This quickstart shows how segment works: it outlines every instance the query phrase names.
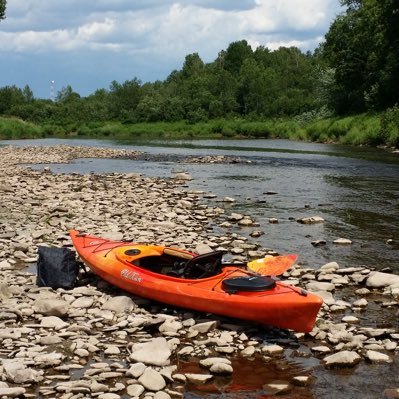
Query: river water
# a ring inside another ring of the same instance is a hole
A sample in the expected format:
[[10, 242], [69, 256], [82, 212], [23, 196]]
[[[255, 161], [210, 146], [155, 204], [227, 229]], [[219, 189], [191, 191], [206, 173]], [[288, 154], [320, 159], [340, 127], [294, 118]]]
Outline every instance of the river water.
[[[171, 177], [174, 171], [187, 171], [194, 179], [188, 183], [189, 188], [215, 194], [217, 198], [205, 200], [211, 205], [225, 207], [228, 212], [244, 213], [256, 219], [265, 234], [254, 241], [266, 248], [270, 248], [282, 253], [299, 253], [299, 263], [308, 267], [318, 268], [327, 262], [336, 261], [343, 267], [366, 265], [380, 270], [389, 268], [399, 274], [399, 154], [393, 154], [385, 150], [276, 140], [232, 140], [226, 141], [210, 140], [144, 143], [97, 140], [40, 139], [36, 140], [4, 141], [0, 144], [23, 145], [49, 145], [64, 144], [133, 149], [145, 152], [148, 156], [139, 160], [79, 159], [69, 164], [50, 165], [54, 173], [75, 172], [79, 173], [102, 172], [137, 172], [149, 176]], [[246, 162], [230, 164], [207, 164], [175, 163], [189, 156], [203, 156], [208, 155], [223, 155], [240, 158]], [[302, 225], [295, 220], [310, 216], [321, 216], [326, 222], [313, 225]], [[332, 243], [339, 238], [352, 239], [352, 245], [343, 246]], [[235, 198], [236, 202], [232, 206], [220, 201], [226, 196]], [[325, 239], [326, 245], [315, 247], [311, 242]], [[236, 230], [243, 235], [248, 235], [254, 228]], [[270, 218], [279, 219], [277, 224], [269, 223]], [[36, 169], [45, 165], [34, 165]]]

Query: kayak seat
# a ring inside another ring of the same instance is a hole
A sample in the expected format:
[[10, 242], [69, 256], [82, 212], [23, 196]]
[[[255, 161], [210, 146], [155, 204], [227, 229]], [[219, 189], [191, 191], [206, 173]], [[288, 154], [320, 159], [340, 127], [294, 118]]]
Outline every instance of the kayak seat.
[[234, 294], [240, 291], [243, 292], [258, 292], [270, 290], [276, 286], [276, 282], [273, 278], [260, 276], [241, 276], [239, 277], [229, 278], [222, 281], [222, 289], [230, 294]]
[[222, 263], [223, 251], [214, 251], [212, 252], [196, 256], [186, 262], [184, 266], [180, 272], [181, 276], [187, 279], [199, 279], [213, 276], [221, 273], [222, 269]]

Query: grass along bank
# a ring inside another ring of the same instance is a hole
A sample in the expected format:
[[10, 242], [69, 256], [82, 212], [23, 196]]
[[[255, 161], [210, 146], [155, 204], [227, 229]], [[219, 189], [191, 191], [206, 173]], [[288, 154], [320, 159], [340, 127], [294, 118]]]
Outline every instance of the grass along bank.
[[0, 139], [25, 139], [51, 137], [57, 137], [62, 138], [74, 136], [89, 138], [144, 139], [148, 140], [155, 139], [216, 139], [251, 138], [275, 138], [340, 144], [399, 147], [399, 107], [395, 107], [382, 113], [370, 115], [366, 114], [350, 116], [343, 118], [332, 118], [309, 120], [304, 116], [288, 119], [271, 119], [260, 121], [254, 121], [242, 119], [222, 119], [190, 124], [184, 121], [174, 122], [139, 123], [104, 122], [92, 123], [76, 122], [64, 124], [52, 123], [37, 125], [15, 118], [0, 118]]

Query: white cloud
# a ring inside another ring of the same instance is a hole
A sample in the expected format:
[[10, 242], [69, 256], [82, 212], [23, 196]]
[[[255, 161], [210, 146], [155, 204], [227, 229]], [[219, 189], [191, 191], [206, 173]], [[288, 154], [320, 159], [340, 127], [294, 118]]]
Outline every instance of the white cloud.
[[[305, 50], [316, 48], [339, 9], [339, 0], [122, 0], [14, 0], [7, 3], [7, 18], [0, 23], [0, 66], [0, 74], [7, 75], [5, 64], [17, 54], [28, 61], [33, 57], [42, 57], [42, 64], [58, 62], [52, 69], [57, 69], [64, 56], [65, 64], [74, 59], [76, 76], [80, 74], [79, 61], [83, 65], [92, 65], [91, 59], [108, 61], [107, 68], [95, 72], [99, 80], [102, 73], [108, 77], [114, 70], [116, 80], [132, 78], [131, 74], [145, 80], [163, 79], [175, 68], [180, 68], [186, 54], [198, 52], [205, 62], [213, 61], [220, 50], [225, 49], [233, 41], [245, 39], [254, 47], [261, 45], [273, 49], [283, 46], [297, 46]], [[104, 86], [99, 82], [98, 87]]]

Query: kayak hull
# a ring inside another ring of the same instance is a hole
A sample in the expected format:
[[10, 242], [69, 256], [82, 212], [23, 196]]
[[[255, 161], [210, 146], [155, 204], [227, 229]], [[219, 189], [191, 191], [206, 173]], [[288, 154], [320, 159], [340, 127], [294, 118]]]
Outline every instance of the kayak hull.
[[[233, 292], [226, 290], [224, 282], [230, 279], [235, 279], [239, 278], [250, 279], [253, 273], [233, 265], [223, 265], [220, 272], [213, 276], [202, 278], [190, 279], [161, 274], [157, 267], [152, 269], [148, 267], [148, 261], [143, 267], [144, 261], [151, 259], [155, 265], [160, 262], [166, 252], [166, 247], [153, 245], [144, 245], [108, 240], [83, 234], [71, 229], [70, 234], [74, 246], [82, 261], [97, 275], [109, 283], [133, 294], [171, 305], [208, 313], [212, 313], [251, 321], [301, 332], [308, 332], [312, 330], [319, 310], [322, 304], [322, 298], [296, 287], [290, 286], [278, 281], [273, 284], [273, 288], [259, 291], [241, 291]], [[195, 254], [180, 249], [172, 249], [175, 256], [184, 259], [191, 259]]]

